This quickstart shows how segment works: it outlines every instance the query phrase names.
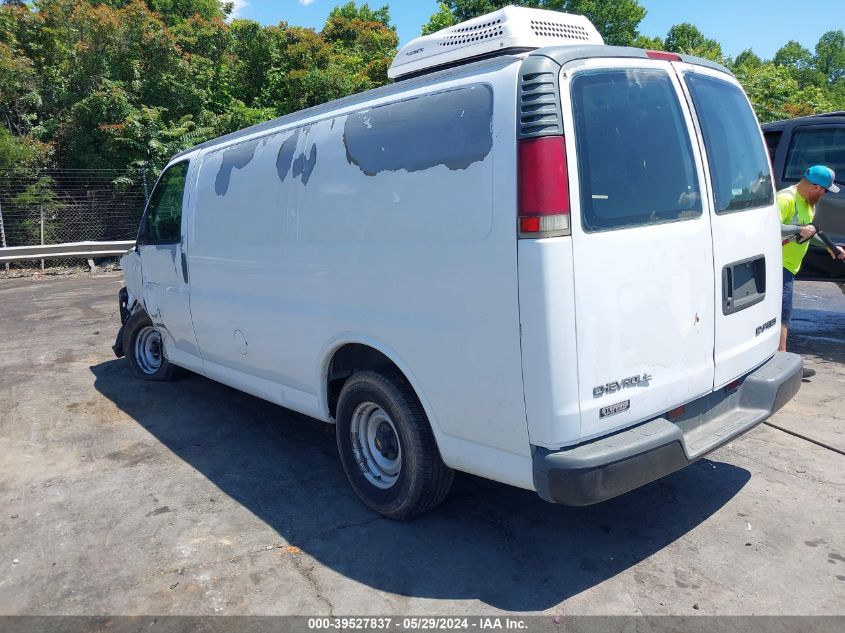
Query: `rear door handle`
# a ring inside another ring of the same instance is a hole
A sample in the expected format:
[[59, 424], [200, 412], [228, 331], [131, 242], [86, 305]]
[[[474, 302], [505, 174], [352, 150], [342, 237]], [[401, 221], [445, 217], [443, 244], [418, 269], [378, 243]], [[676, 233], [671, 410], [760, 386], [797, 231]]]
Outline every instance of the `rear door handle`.
[[761, 255], [732, 263], [725, 266], [722, 271], [723, 299], [722, 311], [726, 316], [745, 309], [764, 300], [766, 292], [766, 281], [765, 258], [762, 254]]

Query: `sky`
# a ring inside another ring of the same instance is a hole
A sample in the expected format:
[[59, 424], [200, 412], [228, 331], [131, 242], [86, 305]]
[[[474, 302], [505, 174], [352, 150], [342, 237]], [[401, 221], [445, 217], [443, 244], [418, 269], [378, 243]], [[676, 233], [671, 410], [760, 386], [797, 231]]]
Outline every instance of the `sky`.
[[[812, 52], [820, 36], [828, 30], [845, 30], [845, 6], [841, 0], [813, 0], [812, 15], [801, 16], [800, 3], [784, 0], [705, 0], [689, 4], [672, 0], [638, 0], [647, 10], [647, 15], [638, 28], [643, 35], [664, 37], [672, 25], [684, 22], [691, 22], [707, 37], [717, 40], [727, 55], [734, 56], [750, 47], [763, 59], [770, 59], [780, 47], [790, 40], [796, 40]], [[235, 0], [236, 15], [266, 25], [276, 24], [284, 19], [288, 24], [321, 29], [331, 9], [347, 0]], [[370, 8], [378, 8], [389, 3], [392, 22], [397, 29], [401, 46], [418, 36], [421, 28], [437, 10], [437, 0], [370, 0]]]

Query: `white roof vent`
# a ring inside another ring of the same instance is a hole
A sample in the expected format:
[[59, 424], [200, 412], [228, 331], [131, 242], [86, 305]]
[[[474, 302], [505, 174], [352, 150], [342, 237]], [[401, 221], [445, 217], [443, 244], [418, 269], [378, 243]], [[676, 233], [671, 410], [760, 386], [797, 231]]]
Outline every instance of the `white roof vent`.
[[603, 39], [591, 22], [585, 16], [568, 14], [555, 11], [508, 6], [497, 11], [448, 27], [430, 35], [418, 37], [406, 45], [400, 50], [388, 71], [388, 77], [395, 79], [449, 65], [454, 65], [478, 58], [515, 51], [522, 52], [556, 44], [588, 44], [603, 45]]

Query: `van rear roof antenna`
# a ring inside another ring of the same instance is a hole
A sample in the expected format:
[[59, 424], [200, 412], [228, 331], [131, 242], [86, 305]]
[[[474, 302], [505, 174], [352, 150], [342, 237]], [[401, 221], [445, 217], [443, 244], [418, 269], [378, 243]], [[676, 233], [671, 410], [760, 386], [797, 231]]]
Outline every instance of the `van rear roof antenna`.
[[388, 78], [401, 79], [411, 75], [416, 76], [446, 66], [452, 66], [482, 58], [517, 51], [523, 52], [551, 45], [566, 45], [605, 44], [602, 37], [587, 17], [547, 10], [508, 6], [499, 10], [446, 28], [429, 35], [419, 37], [402, 47], [388, 70]]

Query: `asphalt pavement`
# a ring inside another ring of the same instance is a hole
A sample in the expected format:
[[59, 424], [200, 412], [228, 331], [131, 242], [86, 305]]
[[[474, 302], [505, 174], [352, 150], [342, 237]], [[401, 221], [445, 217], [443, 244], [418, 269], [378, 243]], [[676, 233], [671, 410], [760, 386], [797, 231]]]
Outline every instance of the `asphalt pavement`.
[[0, 280], [0, 600], [0, 614], [450, 615], [509, 614], [845, 615], [845, 415], [845, 295], [834, 285], [798, 283], [792, 344], [818, 372], [791, 403], [765, 424], [685, 470], [609, 502], [584, 509], [549, 505], [530, 492], [460, 474], [445, 504], [409, 523], [385, 520], [360, 504], [348, 488], [340, 466], [332, 428], [193, 374], [164, 385], [137, 381], [110, 350], [118, 323], [118, 274], [88, 277]]

